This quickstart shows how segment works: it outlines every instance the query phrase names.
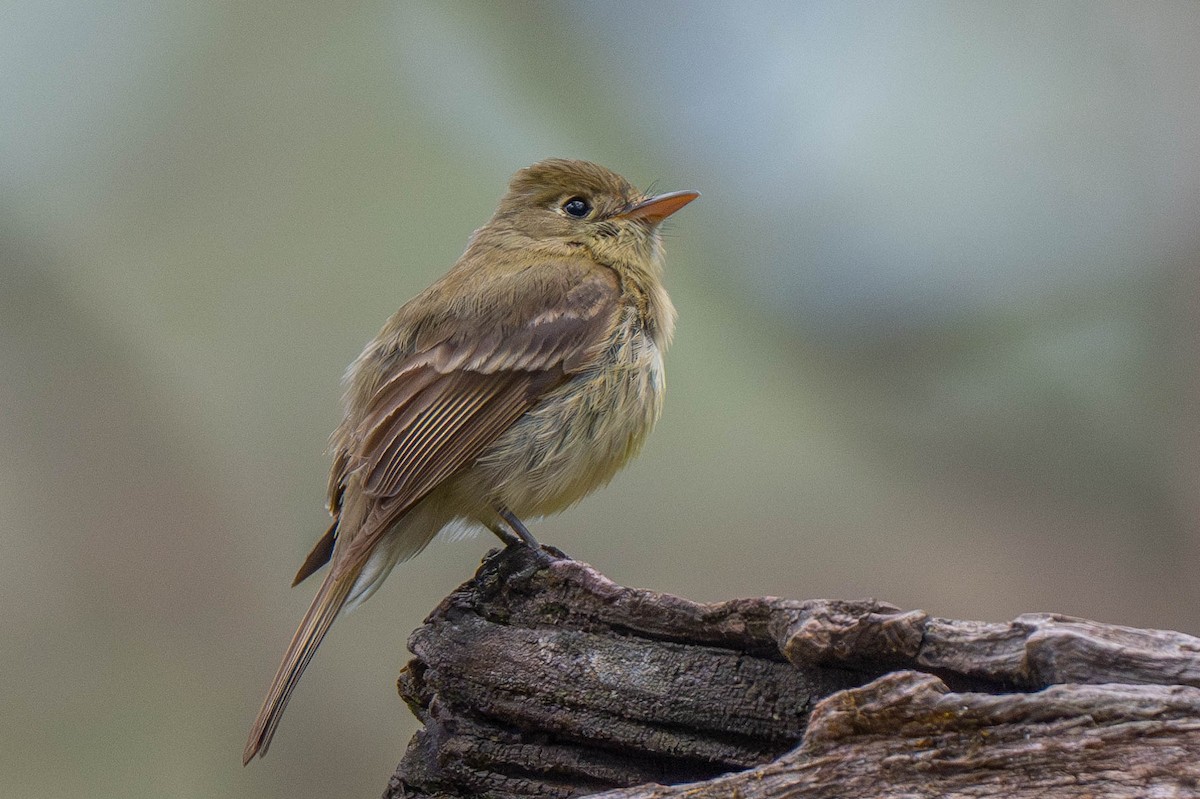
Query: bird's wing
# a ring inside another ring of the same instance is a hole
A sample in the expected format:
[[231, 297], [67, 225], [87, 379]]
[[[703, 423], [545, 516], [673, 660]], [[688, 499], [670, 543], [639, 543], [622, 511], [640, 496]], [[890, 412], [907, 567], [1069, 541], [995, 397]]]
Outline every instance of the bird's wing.
[[358, 569], [394, 522], [449, 476], [474, 462], [495, 439], [547, 393], [594, 360], [618, 319], [620, 290], [611, 270], [592, 268], [561, 292], [549, 292], [545, 299], [528, 304], [490, 330], [456, 328], [453, 334], [409, 354], [376, 390], [352, 437], [353, 447], [345, 461], [345, 476], [359, 470], [362, 497], [371, 504], [358, 530], [338, 531], [345, 538], [333, 553], [335, 574]]
[[[465, 306], [462, 318], [426, 317], [414, 345], [400, 357], [383, 382], [373, 390], [366, 408], [349, 429], [340, 431], [330, 495], [331, 509], [339, 519], [313, 550], [297, 576], [299, 581], [332, 558], [333, 564], [287, 650], [249, 735], [243, 755], [244, 762], [266, 751], [293, 689], [334, 619], [343, 607], [374, 547], [398, 519], [450, 475], [472, 463], [503, 432], [547, 392], [587, 366], [598, 355], [618, 318], [620, 292], [614, 273], [592, 264], [574, 263], [515, 272], [499, 279], [503, 304], [489, 309]], [[353, 503], [355, 524], [340, 524]]]

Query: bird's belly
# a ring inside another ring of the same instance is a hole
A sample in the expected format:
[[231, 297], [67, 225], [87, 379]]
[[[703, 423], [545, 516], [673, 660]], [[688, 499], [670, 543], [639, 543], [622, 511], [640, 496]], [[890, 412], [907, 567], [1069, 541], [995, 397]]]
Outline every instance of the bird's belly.
[[499, 438], [471, 469], [474, 484], [490, 488], [490, 501], [503, 503], [519, 516], [540, 516], [562, 510], [604, 484], [638, 451], [661, 412], [664, 381], [661, 351], [648, 336], [627, 332], [613, 341], [600, 365], [573, 378], [548, 395]]

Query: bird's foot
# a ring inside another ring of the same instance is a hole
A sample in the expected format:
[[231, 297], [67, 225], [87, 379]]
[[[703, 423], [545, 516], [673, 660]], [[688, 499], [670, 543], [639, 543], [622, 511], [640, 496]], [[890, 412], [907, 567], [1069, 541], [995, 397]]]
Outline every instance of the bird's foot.
[[498, 524], [489, 527], [505, 545], [509, 547], [520, 545], [527, 547], [537, 560], [545, 566], [558, 560], [570, 559], [557, 548], [541, 545], [518, 517], [506, 507], [500, 506], [496, 508], [498, 515], [506, 522], [506, 527]]

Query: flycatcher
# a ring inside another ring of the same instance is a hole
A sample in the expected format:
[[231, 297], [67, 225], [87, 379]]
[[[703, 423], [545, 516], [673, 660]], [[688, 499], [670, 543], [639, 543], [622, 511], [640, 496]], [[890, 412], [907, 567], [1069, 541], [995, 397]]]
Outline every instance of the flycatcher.
[[345, 377], [344, 418], [332, 437], [328, 507], [334, 521], [296, 574], [295, 585], [329, 562], [330, 569], [291, 641], [249, 735], [243, 762], [266, 752], [291, 693], [336, 616], [369, 598], [396, 564], [419, 553], [437, 533], [449, 524], [481, 525], [506, 542], [539, 546], [520, 520], [561, 511], [608, 481], [639, 449], [661, 412], [664, 386], [663, 353], [671, 339], [676, 313], [664, 288], [660, 222], [699, 196], [691, 190], [646, 197], [619, 175], [588, 161], [549, 159], [517, 172], [492, 219], [471, 236], [466, 251], [447, 274], [398, 310], [352, 364]]

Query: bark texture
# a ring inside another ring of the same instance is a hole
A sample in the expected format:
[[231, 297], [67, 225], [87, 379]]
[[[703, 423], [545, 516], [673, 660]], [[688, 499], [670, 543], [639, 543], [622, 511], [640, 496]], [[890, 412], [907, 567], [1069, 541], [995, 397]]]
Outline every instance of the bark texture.
[[408, 641], [414, 658], [400, 674], [400, 693], [422, 722], [384, 797], [565, 797], [598, 794], [608, 797], [1033, 797], [1200, 797], [1200, 639], [1173, 632], [1131, 629], [1049, 614], [1030, 614], [1005, 624], [946, 620], [876, 602], [755, 598], [708, 604], [616, 585], [583, 563], [516, 546], [489, 556], [473, 579], [445, 599]]

